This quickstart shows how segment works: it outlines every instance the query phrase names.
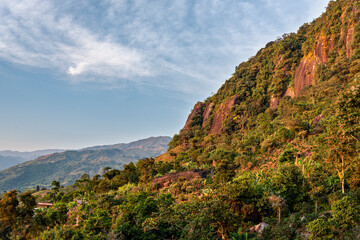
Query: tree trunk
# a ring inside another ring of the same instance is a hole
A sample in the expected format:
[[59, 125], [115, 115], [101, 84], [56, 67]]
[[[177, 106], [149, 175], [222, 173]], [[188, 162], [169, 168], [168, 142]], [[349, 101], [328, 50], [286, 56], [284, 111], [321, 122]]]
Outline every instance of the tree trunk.
[[342, 177], [341, 181], [342, 187], [342, 192], [344, 195], [345, 191], [345, 172], [344, 161], [343, 157], [341, 157], [342, 165]]
[[281, 223], [281, 209], [282, 208], [278, 207], [278, 222]]
[[318, 210], [318, 201], [315, 201], [315, 211], [317, 214]]
[[304, 176], [305, 172], [305, 159], [302, 164], [302, 173]]

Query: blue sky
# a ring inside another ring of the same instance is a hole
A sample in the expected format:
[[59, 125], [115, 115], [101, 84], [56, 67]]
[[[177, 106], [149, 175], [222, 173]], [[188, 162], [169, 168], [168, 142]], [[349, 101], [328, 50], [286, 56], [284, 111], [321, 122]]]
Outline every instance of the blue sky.
[[55, 0], [0, 0], [0, 150], [8, 149], [25, 151], [49, 148], [78, 148], [95, 145], [127, 142], [152, 136], [167, 135], [171, 136], [182, 128], [191, 109], [197, 101], [202, 101], [218, 89], [233, 72], [236, 65], [252, 56], [268, 42], [285, 33], [294, 32], [305, 22], [310, 22], [324, 11], [329, 0], [180, 0], [176, 1], [114, 0], [93, 1]]

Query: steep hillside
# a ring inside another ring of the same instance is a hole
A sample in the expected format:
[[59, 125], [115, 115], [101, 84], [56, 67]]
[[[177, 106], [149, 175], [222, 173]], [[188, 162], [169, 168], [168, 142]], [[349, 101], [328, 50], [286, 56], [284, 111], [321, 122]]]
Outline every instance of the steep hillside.
[[34, 160], [23, 163], [0, 172], [0, 192], [12, 189], [22, 190], [34, 188], [38, 185], [41, 187], [49, 187], [52, 181], [57, 180], [63, 185], [73, 184], [75, 180], [79, 178], [84, 172], [91, 176], [102, 173], [103, 168], [108, 167], [121, 169], [123, 165], [131, 162], [135, 162], [139, 159], [147, 157], [158, 156], [166, 151], [168, 143], [171, 139], [170, 137], [152, 137], [150, 138], [141, 140], [125, 144], [121, 144], [102, 146], [75, 151], [68, 151], [46, 155], [40, 157]]
[[[170, 149], [181, 147], [185, 149], [175, 161], [184, 164], [200, 167], [204, 164], [216, 165], [212, 156], [219, 150], [229, 151], [233, 154], [230, 162], [234, 169], [253, 169], [277, 166], [279, 157], [283, 152], [292, 151], [293, 156], [305, 163], [315, 161], [320, 164], [328, 160], [332, 145], [328, 140], [329, 136], [339, 134], [349, 134], [350, 120], [341, 117], [344, 111], [352, 111], [354, 115], [351, 124], [357, 121], [358, 108], [356, 104], [359, 84], [360, 56], [360, 45], [359, 1], [343, 1], [331, 1], [325, 13], [311, 23], [302, 25], [297, 33], [285, 34], [277, 40], [270, 42], [253, 57], [237, 66], [232, 77], [224, 83], [217, 93], [204, 101], [196, 104], [191, 112], [183, 129], [175, 136], [170, 144]], [[358, 128], [354, 124], [350, 133], [356, 138]], [[349, 107], [348, 102], [355, 102]]]
[[[71, 187], [62, 190], [55, 183], [51, 191], [38, 193], [39, 201], [48, 201], [54, 203], [53, 207], [39, 211], [35, 218], [18, 218], [19, 225], [3, 224], [15, 234], [44, 239], [62, 238], [67, 239], [242, 239], [265, 240], [282, 239], [287, 240], [310, 239], [360, 239], [360, 121], [360, 0], [339, 0], [330, 2], [324, 14], [309, 24], [302, 25], [297, 33], [286, 34], [274, 41], [269, 43], [253, 57], [236, 67], [234, 74], [215, 94], [204, 101], [196, 103], [183, 128], [170, 142], [168, 151], [155, 159], [149, 158], [139, 160], [136, 164], [129, 163], [121, 170], [111, 170], [98, 177], [80, 179]], [[0, 206], [0, 217], [17, 198], [16, 191], [3, 194]], [[25, 203], [17, 208], [20, 216], [29, 204]], [[25, 194], [17, 197], [24, 200], [34, 199]]]

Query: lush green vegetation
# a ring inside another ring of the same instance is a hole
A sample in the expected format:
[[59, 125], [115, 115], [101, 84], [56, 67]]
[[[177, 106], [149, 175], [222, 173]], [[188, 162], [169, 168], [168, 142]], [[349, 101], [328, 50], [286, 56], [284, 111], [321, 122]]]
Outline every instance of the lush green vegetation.
[[[58, 182], [53, 182], [53, 190], [18, 194], [14, 191], [3, 194], [0, 205], [0, 234], [3, 239], [16, 236], [26, 239], [258, 239], [360, 239], [360, 221], [360, 170], [359, 166], [360, 146], [360, 1], [339, 0], [330, 2], [326, 12], [310, 24], [303, 25], [296, 34], [287, 34], [273, 42], [268, 43], [257, 55], [236, 67], [235, 73], [216, 93], [205, 101], [186, 129], [177, 134], [170, 143], [168, 153], [157, 159], [148, 158], [124, 165], [122, 170], [105, 168], [102, 174], [91, 178], [85, 173], [73, 186], [62, 188]], [[302, 87], [296, 96], [287, 93], [296, 87], [296, 75], [300, 65], [306, 61], [310, 64], [312, 73], [305, 69], [304, 76], [310, 76], [311, 82]], [[172, 182], [166, 180], [167, 174], [196, 168], [206, 170], [209, 174], [204, 177], [190, 178], [181, 177]], [[54, 203], [51, 208], [32, 211], [35, 197], [39, 200]], [[218, 112], [227, 113], [221, 124], [221, 133], [211, 131]], [[262, 222], [268, 224], [261, 234], [248, 231], [251, 227]], [[153, 178], [164, 176], [164, 185], [154, 184]], [[225, 106], [235, 95], [237, 100], [227, 112]], [[211, 104], [215, 107], [205, 119], [204, 111]], [[272, 99], [278, 102], [270, 107]]]

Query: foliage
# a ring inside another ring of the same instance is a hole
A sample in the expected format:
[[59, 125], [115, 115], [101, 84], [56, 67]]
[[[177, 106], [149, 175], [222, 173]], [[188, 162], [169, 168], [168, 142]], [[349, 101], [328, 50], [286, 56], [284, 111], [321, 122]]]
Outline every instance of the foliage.
[[[62, 187], [59, 180], [52, 183], [53, 189], [45, 191], [18, 193], [14, 191], [4, 193], [0, 200], [0, 238], [6, 239], [193, 239], [302, 239], [307, 236], [311, 239], [357, 239], [360, 231], [359, 221], [360, 171], [359, 162], [360, 118], [360, 49], [360, 1], [336, 0], [329, 3], [326, 13], [309, 24], [305, 24], [295, 33], [287, 34], [268, 44], [253, 57], [237, 66], [234, 73], [213, 96], [198, 104], [199, 110], [191, 119], [187, 127], [176, 134], [169, 144], [170, 153], [158, 158], [143, 158], [134, 163], [129, 161], [118, 167], [101, 165], [100, 171], [79, 174], [74, 185]], [[310, 64], [311, 72], [303, 72], [311, 79], [311, 83], [299, 90], [299, 65]], [[45, 201], [55, 203], [51, 207], [33, 210], [35, 195], [38, 201]], [[352, 43], [348, 42], [347, 34], [354, 29]], [[76, 153], [70, 152], [66, 155], [75, 159]], [[210, 109], [206, 119], [203, 114], [206, 108]], [[97, 160], [104, 155], [93, 155]], [[258, 226], [267, 226], [259, 230]]]
[[323, 219], [316, 219], [308, 224], [307, 227], [308, 231], [311, 233], [310, 240], [317, 240], [334, 239], [334, 235], [328, 221], [327, 221]]

